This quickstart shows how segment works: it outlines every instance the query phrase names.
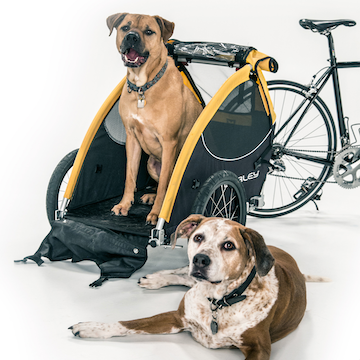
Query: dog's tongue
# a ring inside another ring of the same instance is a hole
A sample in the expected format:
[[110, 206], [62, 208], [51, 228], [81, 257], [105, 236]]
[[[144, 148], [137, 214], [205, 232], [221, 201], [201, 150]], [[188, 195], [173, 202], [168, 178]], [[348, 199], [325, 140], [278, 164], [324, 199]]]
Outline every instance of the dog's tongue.
[[131, 61], [135, 61], [136, 59], [137, 57], [138, 59], [139, 55], [134, 49], [130, 49], [126, 55], [129, 60]]
[[124, 63], [125, 66], [130, 67], [138, 67], [145, 63], [146, 62], [146, 58], [145, 56], [141, 56], [137, 51], [132, 48], [123, 53], [122, 55], [122, 59]]

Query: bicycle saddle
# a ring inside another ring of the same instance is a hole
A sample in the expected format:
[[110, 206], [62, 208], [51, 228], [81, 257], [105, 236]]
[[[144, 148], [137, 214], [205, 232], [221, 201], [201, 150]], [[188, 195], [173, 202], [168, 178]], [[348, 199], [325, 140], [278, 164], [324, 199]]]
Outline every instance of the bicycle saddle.
[[355, 26], [356, 22], [352, 20], [320, 20], [300, 19], [299, 24], [305, 29], [309, 29], [315, 32], [323, 32], [327, 30], [332, 30], [336, 28], [337, 26], [342, 25], [350, 27], [351, 26]]

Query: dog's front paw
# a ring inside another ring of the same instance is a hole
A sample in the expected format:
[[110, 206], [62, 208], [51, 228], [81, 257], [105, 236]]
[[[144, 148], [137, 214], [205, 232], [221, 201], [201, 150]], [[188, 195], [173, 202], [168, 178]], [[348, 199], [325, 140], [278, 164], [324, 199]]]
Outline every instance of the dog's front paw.
[[83, 338], [99, 338], [104, 339], [116, 336], [124, 336], [126, 332], [126, 328], [119, 323], [111, 323], [89, 322], [84, 322], [76, 324], [68, 328], [72, 331], [74, 336], [77, 336]]
[[153, 290], [161, 288], [170, 285], [169, 281], [168, 281], [167, 277], [159, 273], [153, 273], [155, 274], [150, 274], [146, 276], [139, 279], [138, 283], [140, 287]]
[[115, 215], [120, 216], [127, 216], [130, 208], [131, 208], [132, 203], [130, 202], [125, 202], [121, 201], [120, 203], [114, 206], [111, 210], [111, 212]]
[[156, 225], [157, 223], [158, 217], [158, 213], [153, 212], [152, 210], [148, 215], [146, 219], [146, 223], [151, 223], [149, 224]]

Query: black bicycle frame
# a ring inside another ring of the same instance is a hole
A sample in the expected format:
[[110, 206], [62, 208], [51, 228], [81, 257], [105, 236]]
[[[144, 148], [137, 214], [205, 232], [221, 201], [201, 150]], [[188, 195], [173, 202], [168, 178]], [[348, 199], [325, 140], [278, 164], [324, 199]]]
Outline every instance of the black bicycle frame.
[[[331, 165], [332, 161], [315, 156], [307, 155], [285, 148], [286, 144], [295, 132], [301, 122], [301, 121], [331, 76], [333, 80], [333, 86], [335, 98], [341, 145], [343, 147], [349, 143], [349, 134], [346, 128], [345, 123], [342, 104], [338, 73], [338, 69], [343, 68], [351, 68], [360, 67], [360, 62], [337, 62], [332, 34], [329, 32], [324, 34], [328, 38], [328, 42], [330, 57], [330, 65], [317, 81], [314, 85], [310, 86], [308, 94], [308, 99], [303, 100], [291, 116], [275, 134], [275, 138], [283, 130], [296, 114], [303, 106], [307, 100], [310, 100], [305, 109], [290, 133], [287, 140], [284, 144], [284, 146], [281, 150], [282, 153], [288, 155], [318, 163], [325, 165]], [[310, 90], [314, 89], [313, 94]]]
[[336, 59], [333, 38], [330, 32], [326, 34], [328, 39], [328, 43], [330, 54], [330, 61], [332, 72], [331, 72], [333, 80], [333, 85], [337, 112], [339, 128], [341, 142], [342, 146], [343, 146], [349, 143], [349, 135], [345, 125], [343, 110], [339, 84], [338, 71], [339, 68], [347, 68], [360, 67], [360, 62], [337, 62]]

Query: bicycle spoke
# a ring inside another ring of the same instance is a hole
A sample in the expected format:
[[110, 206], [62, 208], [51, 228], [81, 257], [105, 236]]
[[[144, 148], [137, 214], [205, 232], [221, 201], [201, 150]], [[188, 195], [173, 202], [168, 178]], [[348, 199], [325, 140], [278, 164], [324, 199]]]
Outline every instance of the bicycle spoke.
[[306, 97], [306, 88], [295, 83], [276, 81], [269, 81], [269, 92], [273, 102], [275, 112], [277, 116], [275, 123], [274, 150], [273, 157], [271, 161], [274, 167], [273, 172], [267, 176], [262, 191], [265, 202], [265, 207], [254, 210], [250, 210], [250, 214], [263, 217], [279, 216], [293, 211], [307, 203], [322, 187], [331, 170], [330, 165], [334, 157], [336, 145], [335, 130], [331, 119], [327, 115], [326, 105], [318, 99], [310, 100]]
[[238, 202], [236, 205], [235, 200], [238, 198], [233, 188], [226, 185], [221, 185], [219, 189], [210, 196], [206, 210], [206, 215], [209, 216], [219, 217], [220, 216], [226, 218], [233, 219], [237, 216], [236, 212], [238, 211], [239, 207]]
[[238, 215], [236, 213], [239, 208], [239, 207], [237, 204], [230, 218], [230, 220], [234, 220], [233, 221], [237, 219], [238, 217]]
[[231, 207], [231, 206], [228, 207], [229, 204], [233, 202], [232, 201], [237, 197], [236, 196], [232, 197], [229, 201], [230, 202], [225, 203], [224, 207], [221, 210], [220, 208], [221, 213], [223, 209], [224, 210], [225, 209], [226, 218], [230, 218], [230, 216], [228, 216], [228, 214], [226, 210], [228, 208], [230, 211]]
[[[286, 188], [287, 193], [290, 198], [292, 195], [289, 188], [287, 183], [285, 183], [287, 182], [283, 180], [284, 187]], [[284, 203], [283, 197], [282, 196], [282, 206]], [[291, 181], [291, 183], [293, 186], [294, 187], [295, 187], [295, 183], [294, 185]]]
[[307, 140], [311, 140], [309, 139], [314, 138], [325, 137], [325, 135], [319, 135], [312, 137], [310, 137], [308, 136], [316, 132], [319, 128], [325, 126], [323, 125], [319, 126], [316, 130], [315, 128], [312, 132], [308, 133], [308, 135], [304, 136], [301, 138], [296, 141], [298, 142], [293, 143], [292, 146], [296, 146], [299, 142], [305, 140], [305, 139]]
[[[288, 188], [288, 186], [284, 180], [285, 179], [279, 178], [278, 179], [278, 183], [280, 199], [280, 206], [283, 206], [285, 202], [285, 195], [287, 192], [287, 195], [291, 196], [290, 192]], [[284, 187], [285, 187], [285, 191], [280, 190]]]
[[226, 202], [225, 193], [226, 189], [224, 189], [225, 187], [225, 185], [221, 185], [221, 189], [222, 195], [223, 204], [225, 204], [223, 208], [221, 208], [225, 210], [225, 216], [227, 219], [228, 215], [227, 213]]
[[275, 206], [274, 204], [275, 200], [275, 195], [277, 192], [278, 177], [277, 179], [276, 177], [275, 182], [273, 194], [272, 203], [272, 208], [276, 207]]
[[[220, 198], [216, 204], [214, 200], [212, 197], [212, 195], [209, 200], [210, 200], [215, 207], [216, 208], [213, 210], [218, 210], [218, 212], [216, 216], [213, 211], [211, 214], [211, 216], [215, 216], [215, 217], [219, 214], [221, 213], [222, 214], [221, 210], [220, 210], [218, 205], [221, 200]], [[222, 216], [223, 218], [223, 215]]]

